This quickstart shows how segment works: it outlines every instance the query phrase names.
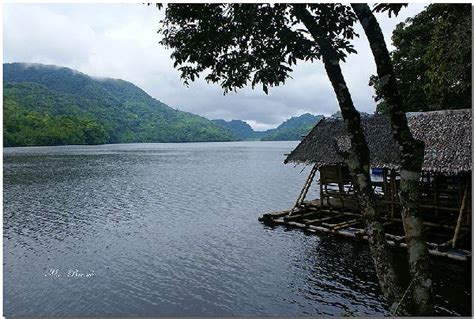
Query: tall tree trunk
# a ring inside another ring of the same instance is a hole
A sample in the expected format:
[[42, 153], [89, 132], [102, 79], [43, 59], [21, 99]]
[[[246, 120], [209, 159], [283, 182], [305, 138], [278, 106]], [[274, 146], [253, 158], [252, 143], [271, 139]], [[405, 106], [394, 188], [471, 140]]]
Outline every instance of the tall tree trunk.
[[391, 121], [392, 132], [400, 150], [401, 164], [400, 174], [401, 178], [400, 189], [400, 197], [403, 221], [408, 249], [410, 273], [412, 277], [411, 290], [415, 315], [430, 315], [433, 311], [432, 282], [431, 278], [429, 254], [426, 245], [425, 235], [423, 231], [423, 222], [418, 210], [419, 190], [419, 185], [424, 153], [424, 147], [423, 143], [414, 139], [409, 129], [406, 116], [404, 111], [402, 99], [399, 93], [391, 61], [380, 26], [367, 4], [352, 4], [353, 9], [362, 25], [369, 42], [376, 63], [378, 76], [380, 81], [382, 95], [388, 104]]
[[392, 311], [397, 307], [403, 293], [394, 266], [391, 253], [387, 248], [384, 229], [375, 205], [375, 197], [372, 187], [369, 171], [369, 149], [361, 126], [360, 115], [354, 106], [351, 96], [340, 67], [339, 59], [326, 39], [318, 33], [318, 27], [313, 17], [304, 5], [294, 5], [294, 14], [305, 26], [319, 46], [326, 72], [330, 80], [338, 100], [344, 122], [351, 141], [351, 145], [347, 159], [347, 163], [352, 177], [359, 204], [364, 218], [371, 251], [376, 271], [382, 291], [390, 305]]

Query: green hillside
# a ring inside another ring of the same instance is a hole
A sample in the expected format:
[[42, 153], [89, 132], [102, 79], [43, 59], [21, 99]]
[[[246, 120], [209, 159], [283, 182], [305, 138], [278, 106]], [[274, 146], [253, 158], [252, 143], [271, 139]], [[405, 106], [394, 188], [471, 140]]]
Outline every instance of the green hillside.
[[240, 120], [235, 120], [227, 121], [220, 119], [215, 119], [217, 120], [212, 120], [213, 123], [220, 127], [229, 131], [236, 139], [243, 140], [249, 139], [253, 138], [255, 132], [249, 124], [244, 121]]
[[252, 140], [273, 141], [296, 140], [301, 140], [302, 136], [307, 134], [323, 117], [323, 115], [314, 115], [307, 113], [300, 116], [290, 118], [274, 129], [270, 129], [265, 131], [254, 131], [249, 124], [241, 120], [235, 120], [227, 121], [220, 119], [216, 120], [212, 120], [215, 124], [228, 131], [238, 140]]
[[236, 120], [226, 121], [221, 119], [212, 120], [212, 122], [224, 129], [229, 131], [236, 139], [241, 140], [248, 140], [257, 138], [258, 132], [254, 131], [250, 125], [244, 121], [240, 120]]
[[314, 115], [307, 113], [297, 117], [293, 117], [287, 120], [280, 125], [275, 129], [267, 130], [261, 140], [265, 141], [288, 140], [301, 140], [303, 136], [309, 133], [309, 131], [325, 116], [319, 115]]
[[153, 98], [132, 83], [121, 80], [109, 79], [96, 79], [71, 69], [49, 65], [12, 63], [4, 65], [4, 146], [42, 145], [85, 144], [151, 142], [228, 141], [234, 139], [230, 133], [204, 118], [193, 114], [176, 110]]

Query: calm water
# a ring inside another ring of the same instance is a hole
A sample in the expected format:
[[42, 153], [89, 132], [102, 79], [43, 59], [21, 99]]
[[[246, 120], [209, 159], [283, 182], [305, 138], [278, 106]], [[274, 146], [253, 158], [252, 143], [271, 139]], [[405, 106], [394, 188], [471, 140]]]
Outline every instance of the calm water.
[[[4, 149], [4, 315], [124, 315], [135, 316], [158, 315], [387, 315], [385, 305], [379, 289], [366, 245], [327, 236], [308, 235], [301, 231], [266, 227], [256, 220], [261, 213], [289, 208], [294, 202], [309, 171], [282, 164], [284, 157], [297, 142], [236, 142], [232, 143], [155, 144], [14, 148]], [[467, 267], [439, 262], [435, 267], [438, 279], [436, 283], [437, 311], [442, 314], [470, 314], [470, 273]], [[66, 277], [68, 270], [77, 270], [81, 273], [94, 274], [90, 277]], [[57, 269], [60, 277], [50, 276], [50, 269]], [[314, 191], [308, 195], [313, 198], [318, 195]]]

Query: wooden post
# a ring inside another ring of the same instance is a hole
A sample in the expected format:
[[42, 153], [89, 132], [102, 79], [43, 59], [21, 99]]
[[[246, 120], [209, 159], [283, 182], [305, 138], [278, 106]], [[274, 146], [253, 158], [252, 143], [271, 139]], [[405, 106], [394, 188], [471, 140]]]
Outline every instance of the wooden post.
[[[344, 190], [343, 175], [341, 165], [338, 165], [338, 187], [340, 195], [344, 194]], [[341, 204], [342, 207], [344, 207], [344, 196], [340, 196]]]
[[323, 184], [323, 180], [321, 170], [320, 171], [320, 178], [319, 182], [320, 186], [320, 207], [323, 208], [324, 206], [324, 195]]
[[468, 227], [471, 227], [472, 221], [471, 223], [472, 215], [472, 184], [471, 174], [473, 173], [471, 173], [466, 176], [468, 187], [468, 195], [466, 199], [466, 205], [468, 213], [464, 215], [466, 215], [466, 222], [465, 222]]
[[[330, 198], [329, 194], [327, 197], [326, 195], [327, 199], [327, 205], [331, 210]], [[327, 183], [325, 182], [323, 186], [324, 187], [324, 191], [327, 195], [328, 194], [327, 189]]]
[[391, 219], [393, 219], [395, 214], [395, 204], [394, 202], [396, 197], [395, 196], [396, 190], [397, 192], [396, 185], [396, 175], [394, 170], [392, 169], [391, 169], [390, 173], [390, 177], [391, 191], [390, 189], [391, 197]]
[[456, 242], [456, 241], [459, 235], [459, 233], [461, 226], [463, 217], [463, 213], [465, 209], [466, 199], [467, 198], [469, 182], [467, 180], [465, 187], [461, 205], [457, 222], [454, 235], [452, 241], [452, 246], [454, 249]]
[[390, 206], [389, 201], [388, 187], [387, 176], [387, 169], [385, 168], [383, 168], [383, 190], [386, 203], [386, 215], [384, 216], [387, 216], [389, 211]]
[[438, 199], [437, 184], [438, 176], [434, 175], [433, 178], [434, 196], [435, 215], [436, 216], [438, 216]]

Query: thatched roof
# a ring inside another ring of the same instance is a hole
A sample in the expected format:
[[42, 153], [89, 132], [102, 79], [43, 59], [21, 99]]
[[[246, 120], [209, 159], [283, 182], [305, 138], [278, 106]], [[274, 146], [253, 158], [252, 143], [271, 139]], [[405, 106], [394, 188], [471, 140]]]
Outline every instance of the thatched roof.
[[[409, 127], [415, 138], [425, 142], [425, 156], [423, 166], [423, 171], [440, 172], [447, 174], [455, 174], [459, 172], [471, 171], [471, 139], [472, 135], [471, 122], [471, 109], [412, 113], [407, 114]], [[343, 164], [343, 158], [340, 152], [349, 149], [349, 141], [343, 121], [339, 119], [326, 118], [320, 121], [312, 130], [290, 154], [284, 162], [315, 164], [319, 166]], [[391, 133], [390, 122], [388, 116], [375, 115], [361, 119], [365, 136], [369, 146], [372, 167], [383, 167], [399, 169], [399, 152]]]

